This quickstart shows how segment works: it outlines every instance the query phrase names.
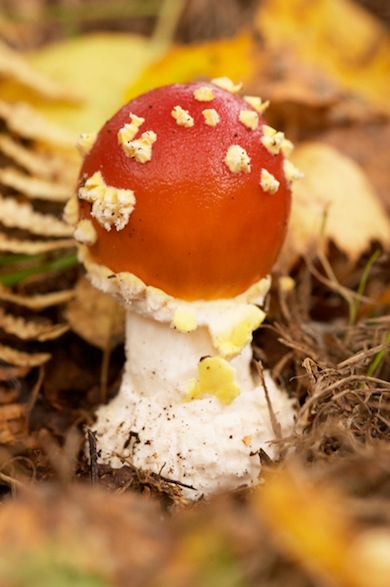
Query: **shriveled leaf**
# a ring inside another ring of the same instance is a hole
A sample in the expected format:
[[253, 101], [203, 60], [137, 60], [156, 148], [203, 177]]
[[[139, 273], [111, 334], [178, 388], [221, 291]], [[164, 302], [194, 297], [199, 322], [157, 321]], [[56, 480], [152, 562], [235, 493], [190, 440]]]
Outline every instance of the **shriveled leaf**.
[[[0, 444], [11, 444], [15, 442], [25, 435], [27, 431], [26, 410], [26, 404], [12, 403], [0, 407]], [[1, 354], [1, 345], [0, 347], [0, 356]]]
[[[66, 177], [61, 168], [65, 166], [68, 168], [70, 163], [69, 158], [65, 160], [62, 153], [56, 156], [52, 153], [43, 153], [38, 151], [35, 146], [31, 145], [27, 147], [13, 138], [10, 134], [0, 134], [0, 151], [13, 162], [35, 177], [47, 179], [60, 178]], [[74, 164], [75, 170], [74, 176], [76, 176], [78, 166]]]
[[12, 366], [8, 366], [0, 365], [0, 381], [6, 382], [12, 380], [16, 380], [14, 379], [26, 377], [30, 370], [30, 368], [28, 367]]
[[0, 195], [0, 222], [5, 226], [9, 228], [18, 228], [30, 231], [32, 234], [36, 234], [41, 236], [56, 237], [61, 237], [72, 236], [74, 229], [64, 222], [49, 214], [43, 214], [34, 211], [33, 207], [27, 203], [18, 203], [14, 198], [2, 198]]
[[9, 289], [0, 285], [0, 300], [1, 300], [13, 303], [29, 309], [38, 311], [47, 308], [65, 303], [72, 299], [74, 292], [73, 290], [65, 290], [57, 292], [52, 292], [47, 294], [27, 295], [26, 296], [14, 293]]
[[41, 342], [56, 339], [63, 335], [70, 328], [65, 324], [54, 324], [47, 320], [38, 322], [24, 319], [5, 312], [1, 307], [0, 310], [0, 329], [9, 334], [13, 335], [22, 340], [35, 340]]
[[63, 147], [74, 150], [75, 142], [75, 134], [66, 128], [61, 126], [57, 123], [49, 121], [30, 105], [25, 102], [19, 102], [11, 103], [0, 99], [0, 117], [5, 121], [7, 125], [13, 132], [26, 139], [32, 139]]
[[66, 239], [52, 240], [42, 241], [38, 240], [34, 241], [26, 240], [20, 240], [7, 237], [7, 235], [0, 233], [0, 252], [19, 253], [33, 255], [54, 251], [66, 248], [72, 248], [75, 246], [75, 242], [72, 238]]
[[176, 83], [188, 81], [195, 79], [210, 79], [224, 75], [237, 82], [247, 82], [253, 74], [255, 69], [255, 46], [251, 35], [247, 33], [242, 33], [233, 39], [212, 41], [186, 46], [177, 46], [172, 49], [161, 59], [151, 64], [133, 84], [128, 86], [125, 98], [129, 99], [152, 88], [171, 83]]
[[78, 335], [91, 344], [103, 350], [114, 347], [122, 341], [124, 337], [124, 309], [115, 301], [111, 295], [103, 293], [91, 285], [88, 279], [82, 278], [78, 283], [75, 289], [75, 297], [67, 305], [64, 312], [67, 319], [71, 327]]
[[66, 104], [56, 104], [38, 99], [34, 96], [22, 96], [27, 99], [49, 119], [57, 124], [62, 124], [73, 131], [75, 138], [79, 133], [98, 130], [101, 126], [125, 101], [125, 90], [155, 56], [157, 49], [152, 46], [147, 39], [136, 35], [124, 34], [96, 33], [73, 38], [45, 47], [28, 58], [36, 69], [55, 80], [65, 83], [82, 97], [82, 103], [77, 107]]
[[[65, 88], [61, 81], [56, 81], [40, 72], [34, 68], [18, 52], [14, 51], [4, 43], [0, 42], [0, 74], [3, 79], [10, 79], [18, 84], [19, 95], [29, 89], [41, 96], [47, 99], [74, 102], [78, 102], [79, 98], [72, 90]], [[3, 86], [2, 96], [4, 96], [6, 92]], [[16, 98], [19, 98], [17, 93]]]
[[275, 50], [286, 51], [295, 55], [303, 62], [323, 71], [343, 89], [361, 96], [386, 112], [390, 112], [388, 97], [390, 86], [390, 32], [367, 12], [350, 0], [318, 0], [314, 3], [310, 0], [267, 0], [261, 3], [255, 24], [269, 47]]
[[1, 360], [12, 365], [23, 367], [36, 367], [42, 365], [47, 362], [51, 358], [51, 354], [47, 353], [28, 353], [16, 350], [16, 349], [0, 344], [0, 360]]
[[57, 182], [52, 182], [30, 176], [20, 172], [17, 168], [9, 167], [0, 168], [0, 183], [17, 191], [30, 198], [34, 198], [57, 202], [65, 202], [69, 197], [69, 189], [67, 186], [63, 186]]
[[304, 173], [304, 178], [295, 183], [292, 209], [287, 237], [280, 259], [280, 266], [285, 269], [290, 267], [302, 256], [316, 255], [320, 241], [333, 242], [353, 262], [375, 241], [386, 247], [390, 245], [390, 221], [376, 194], [363, 172], [354, 161], [328, 145], [313, 142], [304, 144], [296, 148], [290, 160]]
[[390, 570], [390, 563], [386, 554], [390, 547], [390, 533], [388, 529], [374, 528], [367, 530], [358, 527], [352, 516], [347, 497], [333, 487], [324, 487], [312, 482], [304, 471], [292, 469], [279, 472], [267, 479], [261, 491], [256, 492], [254, 499], [255, 509], [266, 522], [280, 550], [297, 561], [314, 577], [323, 577], [326, 584], [354, 587], [387, 587]]

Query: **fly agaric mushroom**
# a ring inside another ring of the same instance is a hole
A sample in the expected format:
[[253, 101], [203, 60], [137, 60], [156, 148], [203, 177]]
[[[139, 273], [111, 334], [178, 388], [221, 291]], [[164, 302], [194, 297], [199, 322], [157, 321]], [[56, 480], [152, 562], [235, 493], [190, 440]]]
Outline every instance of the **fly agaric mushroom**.
[[[126, 360], [122, 383], [115, 399], [99, 409], [94, 427], [99, 461], [119, 468], [127, 461], [190, 486], [187, 495], [194, 498], [224, 489], [257, 483], [260, 470], [259, 450], [264, 448], [273, 454], [274, 435], [264, 390], [251, 369], [253, 332], [266, 316], [261, 307], [270, 285], [269, 273], [283, 243], [290, 207], [290, 183], [298, 173], [285, 158], [292, 146], [283, 134], [264, 124], [262, 113], [265, 107], [259, 98], [235, 96], [239, 87], [223, 77], [209, 83], [178, 84], [154, 89], [129, 102], [105, 124], [96, 136], [82, 135], [80, 145], [84, 155], [76, 197], [69, 204], [65, 215], [76, 224], [75, 235], [80, 244], [80, 256], [95, 286], [120, 298], [126, 306]], [[265, 373], [270, 402], [282, 427], [289, 428], [293, 419], [291, 402]]]

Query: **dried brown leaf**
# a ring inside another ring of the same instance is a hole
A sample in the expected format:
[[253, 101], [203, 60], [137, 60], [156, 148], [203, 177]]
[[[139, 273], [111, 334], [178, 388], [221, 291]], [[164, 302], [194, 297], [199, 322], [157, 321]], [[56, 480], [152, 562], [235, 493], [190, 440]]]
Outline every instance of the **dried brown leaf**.
[[291, 158], [294, 163], [304, 174], [304, 178], [295, 184], [292, 210], [287, 238], [282, 251], [279, 267], [289, 269], [302, 256], [314, 256], [322, 243], [327, 244], [332, 241], [353, 263], [375, 241], [386, 247], [390, 245], [390, 221], [375, 192], [365, 175], [355, 162], [330, 146], [313, 142], [298, 146]]
[[0, 194], [0, 222], [5, 226], [9, 228], [18, 228], [27, 230], [34, 234], [51, 237], [61, 237], [72, 236], [74, 229], [62, 221], [51, 215], [38, 213], [33, 208], [29, 203], [18, 203], [14, 198], [2, 198]]
[[88, 279], [84, 278], [80, 280], [75, 289], [75, 297], [67, 305], [65, 309], [65, 315], [72, 329], [80, 336], [91, 344], [103, 350], [114, 347], [124, 339], [124, 310], [111, 296], [100, 291], [91, 285]]
[[45, 150], [36, 145], [31, 143], [26, 146], [8, 134], [0, 134], [0, 151], [14, 163], [32, 175], [39, 178], [55, 180], [70, 186], [74, 186], [79, 167], [79, 158], [75, 156], [65, 156], [65, 152], [58, 150], [53, 150], [49, 151]]
[[54, 123], [48, 121], [39, 114], [36, 110], [26, 103], [22, 102], [10, 103], [0, 100], [0, 118], [4, 119], [10, 129], [15, 133], [24, 138], [45, 142], [62, 147], [74, 149], [77, 138], [76, 134]]
[[54, 324], [47, 320], [39, 322], [29, 320], [6, 313], [1, 307], [0, 310], [0, 328], [8, 334], [13, 335], [22, 340], [35, 340], [41, 342], [58, 338], [69, 330], [69, 326], [65, 324]]
[[26, 410], [25, 404], [13, 403], [4, 406], [0, 406], [0, 444], [11, 444], [13, 443], [25, 435], [27, 431]]
[[30, 198], [34, 198], [57, 202], [65, 202], [69, 197], [69, 188], [57, 182], [53, 182], [27, 175], [21, 172], [16, 168], [8, 166], [0, 169], [0, 183], [17, 191], [25, 195]]
[[0, 300], [7, 301], [26, 308], [37, 311], [43, 310], [43, 309], [65, 303], [72, 299], [74, 295], [74, 290], [65, 290], [57, 292], [52, 292], [47, 294], [27, 295], [26, 296], [14, 293], [9, 289], [0, 285]]
[[34, 255], [58, 250], [68, 248], [73, 248], [76, 242], [72, 239], [67, 239], [40, 241], [21, 240], [10, 238], [7, 235], [0, 233], [0, 252], [18, 253]]
[[5, 362], [11, 365], [23, 367], [36, 367], [42, 365], [47, 362], [51, 358], [51, 354], [47, 353], [28, 353], [16, 350], [16, 349], [0, 344], [0, 359]]

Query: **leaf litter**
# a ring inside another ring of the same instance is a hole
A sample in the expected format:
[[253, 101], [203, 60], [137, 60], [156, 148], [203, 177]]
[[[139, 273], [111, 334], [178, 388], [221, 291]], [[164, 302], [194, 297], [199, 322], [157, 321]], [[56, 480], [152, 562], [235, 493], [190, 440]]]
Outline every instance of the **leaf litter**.
[[[77, 174], [78, 156], [69, 130], [45, 118], [37, 103], [0, 102], [2, 171], [7, 166], [28, 180], [26, 189], [15, 181], [2, 184], [0, 214], [3, 247], [0, 279], [11, 272], [25, 276], [10, 286], [1, 285], [0, 410], [0, 490], [5, 497], [0, 515], [0, 574], [5, 587], [39, 583], [59, 584], [70, 576], [81, 585], [202, 585], [206, 584], [316, 587], [331, 582], [345, 587], [386, 586], [390, 525], [387, 513], [390, 493], [389, 438], [390, 423], [389, 292], [388, 216], [373, 187], [378, 187], [374, 166], [356, 167], [367, 154], [354, 144], [354, 131], [368, 137], [370, 127], [380, 130], [389, 114], [381, 97], [386, 34], [377, 22], [372, 30], [381, 37], [366, 60], [364, 77], [379, 78], [363, 93], [360, 76], [345, 78], [345, 61], [337, 68], [325, 42], [334, 2], [319, 2], [319, 13], [308, 10], [315, 31], [320, 27], [314, 51], [293, 36], [297, 13], [280, 1], [259, 6], [257, 24], [264, 35], [265, 45], [239, 31], [236, 38], [220, 41], [219, 69], [246, 67], [250, 89], [271, 100], [270, 121], [296, 140], [295, 162], [304, 168], [305, 178], [297, 194], [286, 252], [276, 270], [268, 317], [254, 339], [254, 354], [298, 403], [296, 429], [290, 438], [281, 438], [279, 463], [263, 455], [262, 485], [254, 491], [242, 490], [190, 507], [181, 496], [180, 486], [172, 480], [127, 466], [115, 471], [95, 464], [92, 437], [89, 441], [90, 462], [85, 458], [83, 426], [92, 421], [95, 407], [116, 393], [123, 363], [121, 310], [90, 287], [77, 264], [58, 271], [54, 262], [75, 244], [62, 218], [62, 202], [29, 194], [42, 182], [70, 194]], [[197, 77], [208, 78], [218, 40], [196, 46], [176, 47], [152, 67], [154, 85]], [[354, 30], [365, 31], [372, 21], [362, 24], [353, 4], [343, 1], [338, 8]], [[341, 39], [356, 67], [362, 58], [350, 45], [353, 34]], [[41, 274], [29, 271], [41, 263], [50, 268]], [[45, 101], [49, 98], [37, 83], [33, 90]], [[272, 33], [278, 21], [285, 28], [282, 36]], [[107, 321], [96, 321], [96, 313], [108, 311]], [[133, 87], [141, 87], [148, 75], [148, 68]], [[380, 185], [383, 194], [390, 190], [383, 174]], [[294, 8], [307, 9], [305, 1], [293, 0]], [[276, 9], [280, 11], [265, 31], [265, 24]], [[190, 67], [192, 48], [199, 69]], [[244, 62], [248, 49], [254, 57], [250, 65]], [[69, 100], [67, 115], [78, 106]], [[125, 90], [131, 96], [132, 81]], [[23, 557], [23, 569], [16, 562]]]

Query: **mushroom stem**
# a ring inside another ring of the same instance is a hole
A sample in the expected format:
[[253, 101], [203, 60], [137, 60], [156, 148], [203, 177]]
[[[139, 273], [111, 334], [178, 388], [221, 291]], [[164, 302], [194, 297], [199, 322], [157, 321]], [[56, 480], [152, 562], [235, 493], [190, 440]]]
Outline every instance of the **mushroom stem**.
[[[229, 360], [221, 358], [215, 348], [208, 327], [201, 326], [190, 332], [179, 332], [167, 322], [159, 322], [128, 308], [126, 315], [126, 360], [123, 379], [117, 396], [108, 404], [99, 408], [94, 429], [97, 442], [98, 460], [117, 468], [129, 463], [192, 487], [183, 489], [185, 495], [191, 499], [241, 485], [253, 485], [257, 483], [261, 467], [258, 451], [265, 450], [273, 459], [278, 452], [264, 390], [251, 366], [252, 352], [250, 344], [246, 344], [238, 355]], [[273, 382], [269, 374], [265, 372], [265, 380], [273, 411], [284, 429], [291, 427], [292, 419], [291, 403]], [[202, 374], [200, 367], [203, 361], [210, 361]], [[213, 379], [213, 369], [220, 369]], [[229, 397], [228, 390], [238, 391]], [[214, 380], [218, 382], [213, 390]]]
[[[198, 377], [198, 365], [201, 358], [216, 356], [216, 350], [213, 345], [211, 336], [206, 326], [202, 326], [191, 332], [180, 332], [165, 322], [159, 322], [128, 309], [126, 316], [126, 349], [125, 378], [139, 396], [155, 397], [157, 390], [164, 390], [164, 394], [171, 401], [183, 401], [187, 391], [189, 382]], [[236, 381], [240, 388], [254, 389], [255, 385], [251, 372], [250, 365], [252, 354], [249, 344], [240, 353], [229, 362], [236, 371]]]

